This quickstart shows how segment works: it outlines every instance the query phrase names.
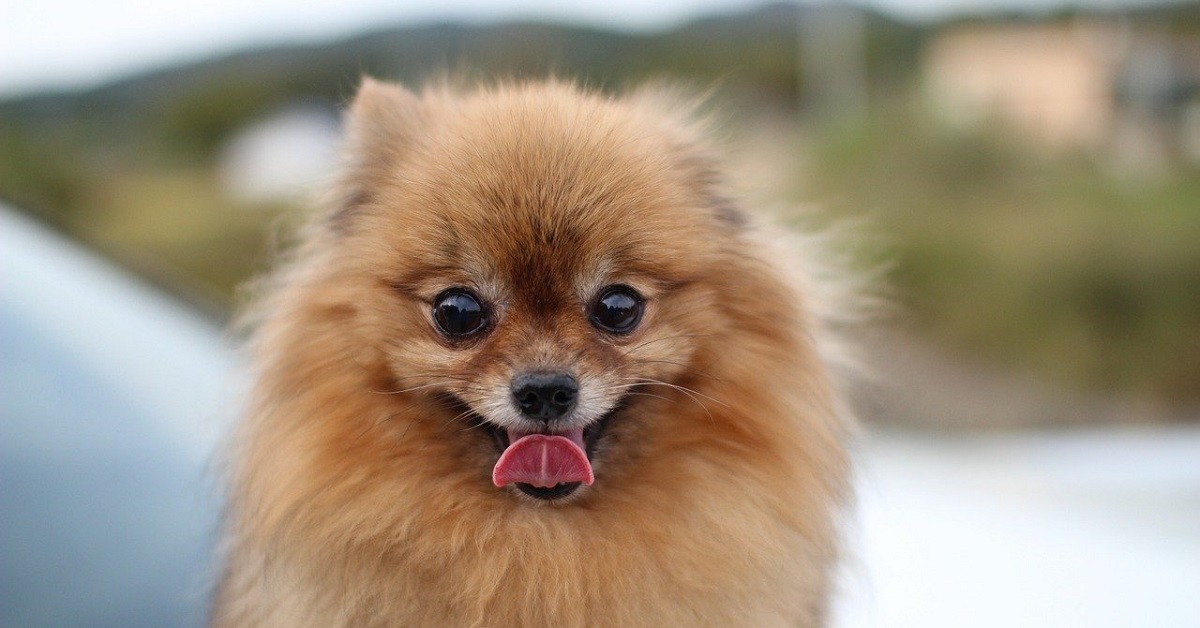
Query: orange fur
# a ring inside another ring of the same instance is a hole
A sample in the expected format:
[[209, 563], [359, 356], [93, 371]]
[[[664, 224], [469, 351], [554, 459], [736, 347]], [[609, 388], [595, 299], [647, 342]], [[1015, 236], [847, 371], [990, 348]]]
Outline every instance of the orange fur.
[[[258, 380], [231, 454], [227, 565], [213, 612], [216, 626], [816, 626], [822, 623], [837, 543], [835, 519], [847, 493], [846, 416], [829, 373], [829, 325], [817, 314], [829, 308], [815, 266], [790, 267], [775, 236], [725, 202], [713, 153], [689, 109], [660, 91], [645, 90], [617, 100], [553, 81], [471, 89], [431, 88], [420, 94], [367, 79], [349, 112], [347, 162], [331, 209], [312, 228], [291, 262], [275, 276], [257, 312], [253, 348]], [[632, 390], [594, 455], [595, 484], [560, 502], [541, 502], [490, 483], [497, 447], [476, 425], [520, 365], [569, 364], [605, 403]], [[429, 302], [441, 289], [467, 284], [496, 306], [496, 325], [484, 337], [466, 344], [449, 345], [432, 328]], [[630, 336], [601, 335], [587, 322], [587, 302], [600, 287], [617, 282], [633, 286], [647, 298], [645, 318]]]

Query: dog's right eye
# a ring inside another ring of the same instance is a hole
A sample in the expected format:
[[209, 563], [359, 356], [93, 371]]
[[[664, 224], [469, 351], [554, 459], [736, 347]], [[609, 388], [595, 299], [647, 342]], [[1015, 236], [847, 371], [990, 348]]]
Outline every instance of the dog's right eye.
[[487, 325], [488, 319], [487, 313], [480, 300], [467, 290], [460, 288], [451, 288], [441, 293], [435, 298], [433, 308], [433, 318], [440, 331], [449, 337], [460, 338], [478, 333]]

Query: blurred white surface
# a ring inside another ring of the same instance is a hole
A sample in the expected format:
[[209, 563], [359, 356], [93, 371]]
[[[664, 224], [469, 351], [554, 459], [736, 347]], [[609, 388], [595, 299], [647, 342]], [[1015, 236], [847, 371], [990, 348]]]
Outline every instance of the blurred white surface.
[[1115, 428], [1005, 435], [941, 437], [883, 432], [865, 440], [858, 452], [859, 522], [850, 534], [853, 554], [845, 566], [845, 590], [837, 608], [840, 627], [1120, 627], [1143, 626], [1193, 628], [1200, 625], [1200, 426]]

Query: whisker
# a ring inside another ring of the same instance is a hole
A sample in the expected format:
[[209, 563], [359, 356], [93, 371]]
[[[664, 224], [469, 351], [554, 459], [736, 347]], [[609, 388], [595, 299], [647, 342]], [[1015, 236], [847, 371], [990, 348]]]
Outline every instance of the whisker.
[[673, 388], [690, 395], [695, 395], [707, 399], [724, 407], [729, 408], [729, 404], [717, 399], [694, 390], [690, 388], [650, 378], [622, 378], [628, 380], [637, 380], [648, 384], [661, 385]]
[[636, 383], [624, 384], [617, 384], [605, 386], [600, 388], [600, 392], [607, 392], [615, 390], [620, 390], [624, 389], [633, 388], [644, 385], [643, 383]]
[[469, 408], [467, 409], [459, 413], [443, 423], [439, 428], [439, 432], [443, 431], [451, 425], [469, 416], [475, 412]]
[[[374, 422], [362, 430], [355, 438], [356, 443], [372, 431], [378, 428], [384, 424], [399, 416], [403, 412], [397, 412]], [[408, 427], [405, 428], [405, 435], [409, 427], [411, 427], [411, 422]]]
[[485, 424], [487, 424], [487, 420], [481, 417], [477, 423], [469, 425], [465, 427], [460, 429], [459, 432], [464, 432], [484, 427]]
[[684, 338], [707, 337], [712, 334], [676, 334], [646, 341], [635, 346], [627, 351], [626, 352], [627, 355], [647, 346], [655, 343], [670, 340]]
[[650, 393], [642, 392], [631, 392], [627, 395], [634, 396], [644, 396], [656, 398], [662, 400], [669, 402], [674, 401], [664, 396]]
[[437, 386], [445, 385], [441, 382], [433, 382], [404, 389], [389, 391], [368, 391], [374, 394], [389, 395], [396, 395]]
[[[487, 388], [477, 384], [472, 379], [451, 376], [437, 375], [430, 374], [426, 375], [415, 375], [405, 376], [400, 379], [413, 379], [423, 377], [430, 377], [453, 382], [465, 382], [464, 389], [473, 392], [484, 394], [489, 392]], [[374, 394], [392, 395], [405, 393], [423, 389], [445, 385], [444, 381], [436, 381], [398, 390], [380, 391], [368, 391]]]
[[401, 379], [428, 378], [435, 378], [456, 381], [471, 381], [470, 378], [444, 374], [428, 373], [412, 373], [398, 376]]
[[711, 422], [715, 427], [716, 422], [710, 410], [700, 399], [700, 397], [706, 398], [725, 407], [729, 407], [728, 404], [688, 388], [662, 381], [648, 378], [624, 378], [627, 379], [636, 379], [640, 380], [644, 383], [652, 385], [662, 385], [679, 391], [687, 396], [704, 410]]
[[725, 380], [693, 366], [678, 362], [669, 360], [662, 360], [634, 359], [635, 363], [640, 364], [654, 364], [659, 363], [677, 366], [693, 374], [710, 378], [715, 381], [724, 383]]

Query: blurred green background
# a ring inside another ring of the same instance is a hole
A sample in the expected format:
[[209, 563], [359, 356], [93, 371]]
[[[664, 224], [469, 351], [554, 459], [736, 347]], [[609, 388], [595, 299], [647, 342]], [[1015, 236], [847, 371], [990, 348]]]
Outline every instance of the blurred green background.
[[715, 91], [714, 100], [745, 182], [763, 195], [821, 208], [822, 220], [852, 219], [864, 235], [856, 251], [864, 268], [885, 263], [895, 312], [889, 324], [915, 343], [1083, 396], [1101, 396], [1157, 410], [1136, 416], [1195, 416], [1200, 403], [1200, 5], [1192, 3], [1130, 10], [980, 16], [928, 23], [904, 22], [874, 11], [779, 4], [694, 21], [669, 30], [631, 33], [543, 23], [445, 24], [387, 29], [336, 42], [260, 49], [159, 71], [80, 91], [26, 95], [0, 101], [0, 196], [223, 318], [237, 304], [237, 285], [264, 268], [311, 203], [313, 186], [329, 173], [338, 114], [363, 73], [414, 84], [445, 71], [482, 77], [558, 74], [609, 90], [664, 77]]

